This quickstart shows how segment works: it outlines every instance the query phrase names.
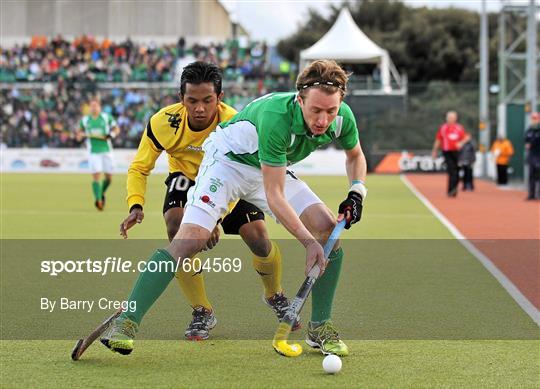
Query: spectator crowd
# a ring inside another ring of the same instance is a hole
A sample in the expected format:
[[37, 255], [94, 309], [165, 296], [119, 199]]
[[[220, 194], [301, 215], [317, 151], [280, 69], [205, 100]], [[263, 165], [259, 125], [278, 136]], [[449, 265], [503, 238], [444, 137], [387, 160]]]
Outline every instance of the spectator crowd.
[[195, 60], [211, 61], [220, 65], [224, 72], [225, 101], [239, 109], [255, 98], [270, 91], [290, 89], [293, 68], [281, 64], [273, 72], [267, 45], [259, 43], [248, 44], [233, 40], [225, 44], [195, 45], [187, 47], [184, 39], [180, 38], [176, 44], [163, 45], [135, 43], [128, 39], [118, 44], [107, 39], [100, 42], [88, 35], [69, 41], [59, 36], [49, 41], [46, 37], [37, 36], [27, 45], [17, 45], [10, 48], [0, 48], [0, 90], [1, 96], [0, 117], [1, 135], [0, 142], [10, 147], [78, 147], [73, 134], [81, 117], [87, 113], [89, 98], [97, 95], [101, 99], [103, 110], [110, 113], [117, 119], [122, 134], [115, 141], [115, 147], [136, 147], [147, 120], [159, 108], [177, 101], [176, 73], [180, 63]]

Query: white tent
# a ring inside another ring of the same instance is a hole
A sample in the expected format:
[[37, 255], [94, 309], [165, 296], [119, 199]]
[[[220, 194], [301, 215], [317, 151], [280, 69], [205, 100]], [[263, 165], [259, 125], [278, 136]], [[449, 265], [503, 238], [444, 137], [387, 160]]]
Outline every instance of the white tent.
[[391, 76], [395, 77], [399, 85], [401, 81], [400, 77], [393, 65], [387, 51], [381, 48], [368, 38], [355, 23], [348, 9], [344, 7], [341, 11], [336, 21], [329, 31], [317, 42], [314, 45], [300, 52], [300, 68], [303, 68], [311, 61], [319, 59], [333, 59], [338, 62], [346, 64], [374, 63], [379, 65], [381, 74], [382, 88], [386, 93], [391, 92]]

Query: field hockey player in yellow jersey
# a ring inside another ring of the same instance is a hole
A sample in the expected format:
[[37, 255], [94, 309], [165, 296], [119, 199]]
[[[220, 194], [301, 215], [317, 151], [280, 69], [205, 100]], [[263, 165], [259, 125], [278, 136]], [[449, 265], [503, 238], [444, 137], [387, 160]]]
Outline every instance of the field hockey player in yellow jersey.
[[[144, 217], [143, 210], [147, 178], [160, 154], [164, 151], [168, 154], [169, 169], [170, 173], [165, 182], [166, 188], [163, 210], [169, 241], [174, 237], [181, 223], [188, 190], [194, 183], [203, 155], [202, 144], [219, 123], [230, 119], [237, 113], [234, 109], [222, 102], [222, 77], [220, 69], [214, 63], [194, 62], [185, 67], [181, 75], [180, 102], [163, 108], [151, 117], [144, 132], [136, 155], [128, 171], [127, 185], [129, 214], [120, 225], [120, 234], [127, 239], [127, 230], [136, 224], [142, 222]], [[281, 256], [278, 246], [269, 239], [264, 220], [264, 213], [257, 207], [241, 199], [221, 223], [225, 234], [239, 234], [253, 253], [253, 264], [264, 285], [264, 302], [273, 309], [280, 320], [288, 308], [288, 302], [281, 287]], [[203, 275], [194, 271], [185, 272], [181, 269], [175, 274], [180, 286], [193, 309], [193, 318], [185, 332], [185, 337], [190, 340], [202, 340], [209, 338], [209, 332], [217, 323], [213, 308], [206, 295]], [[207, 243], [207, 248], [213, 248], [219, 239], [219, 229], [217, 225]], [[108, 345], [104, 335], [104, 344], [116, 351], [128, 354], [131, 350], [115, 350], [114, 346]]]

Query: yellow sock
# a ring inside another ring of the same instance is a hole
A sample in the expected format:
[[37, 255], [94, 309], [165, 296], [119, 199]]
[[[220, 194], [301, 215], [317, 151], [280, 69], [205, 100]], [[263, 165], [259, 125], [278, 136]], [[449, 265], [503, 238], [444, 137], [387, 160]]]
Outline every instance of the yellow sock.
[[181, 267], [175, 275], [175, 276], [182, 291], [188, 301], [193, 308], [201, 306], [212, 311], [212, 306], [209, 301], [206, 294], [204, 279], [202, 271], [197, 273], [191, 268], [190, 272], [185, 272]]
[[253, 256], [253, 267], [261, 277], [264, 287], [265, 297], [268, 298], [277, 293], [282, 291], [281, 282], [281, 254], [279, 248], [276, 243], [272, 242], [272, 248], [268, 256], [266, 257]]

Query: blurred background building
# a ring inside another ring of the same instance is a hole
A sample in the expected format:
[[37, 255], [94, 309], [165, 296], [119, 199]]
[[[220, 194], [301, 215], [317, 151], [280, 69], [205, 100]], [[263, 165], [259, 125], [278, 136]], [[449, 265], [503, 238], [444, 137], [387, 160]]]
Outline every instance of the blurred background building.
[[54, 36], [61, 34], [69, 40], [84, 35], [91, 35], [99, 39], [107, 38], [113, 41], [120, 41], [128, 37], [138, 42], [173, 43], [182, 35], [188, 44], [196, 43], [221, 42], [232, 38], [231, 20], [229, 13], [218, 0], [202, 1], [184, 1], [178, 2], [166, 0], [133, 1], [95, 0], [90, 1], [76, 0], [18, 0], [2, 2], [1, 24], [2, 44], [7, 45], [17, 44], [29, 36]]

